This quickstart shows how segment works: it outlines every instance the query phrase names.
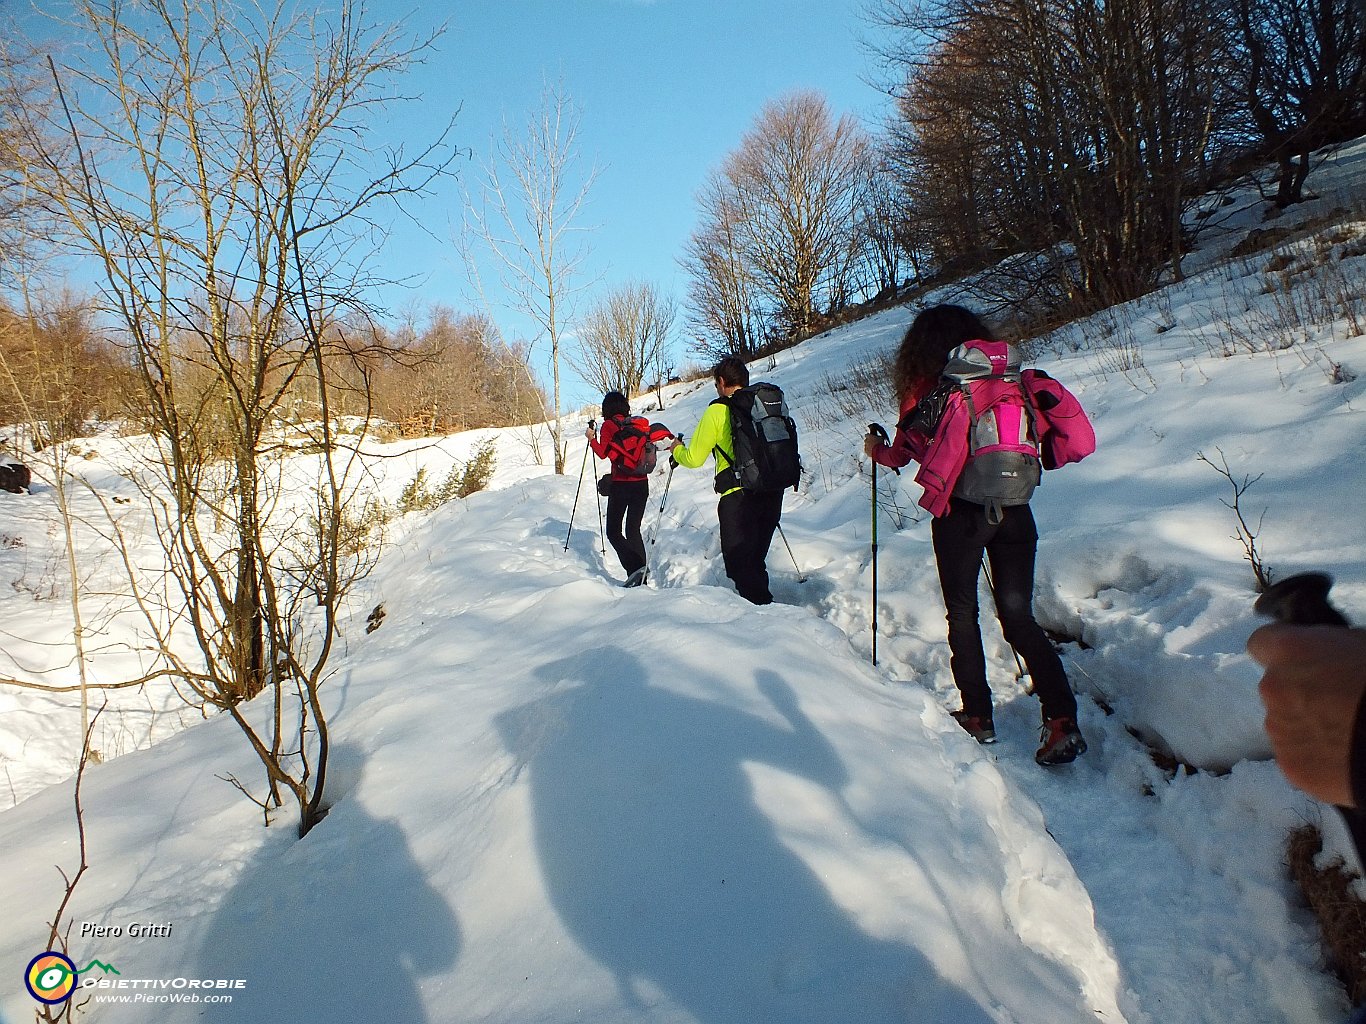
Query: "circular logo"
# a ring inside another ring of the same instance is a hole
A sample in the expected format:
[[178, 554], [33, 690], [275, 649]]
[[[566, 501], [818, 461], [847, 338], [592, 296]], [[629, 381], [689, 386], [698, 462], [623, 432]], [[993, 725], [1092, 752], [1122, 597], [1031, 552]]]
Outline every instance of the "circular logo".
[[33, 997], [43, 1003], [54, 1004], [62, 1002], [70, 996], [76, 985], [77, 971], [74, 962], [60, 952], [46, 951], [35, 957], [28, 966], [26, 973], [26, 983], [28, 990]]

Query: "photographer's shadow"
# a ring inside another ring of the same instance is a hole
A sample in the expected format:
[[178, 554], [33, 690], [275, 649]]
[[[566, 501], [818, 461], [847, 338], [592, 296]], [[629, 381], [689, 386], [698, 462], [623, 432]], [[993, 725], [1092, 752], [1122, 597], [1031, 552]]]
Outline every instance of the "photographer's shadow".
[[547, 890], [559, 917], [581, 947], [613, 973], [625, 1001], [646, 1011], [663, 993], [701, 1024], [762, 1021], [882, 1024], [911, 1020], [912, 1006], [936, 1020], [986, 1024], [990, 1018], [970, 996], [942, 980], [917, 949], [866, 934], [838, 905], [812, 869], [786, 846], [757, 802], [745, 764], [764, 764], [838, 791], [849, 781], [842, 761], [801, 710], [792, 689], [774, 672], [757, 672], [756, 686], [784, 722], [650, 685], [647, 668], [632, 653], [605, 647], [548, 664], [538, 672], [546, 682], [569, 687], [500, 716], [499, 727], [510, 752], [527, 764], [537, 847]]
[[[379, 1021], [427, 1022], [416, 978], [449, 970], [458, 958], [461, 942], [457, 918], [442, 896], [429, 884], [396, 823], [370, 816], [356, 799], [342, 799], [304, 839], [268, 843], [223, 901], [199, 951], [196, 966], [199, 977], [245, 979], [246, 989], [233, 991], [233, 1018], [260, 1024], [293, 1024], [303, 1011], [309, 1019], [364, 1022]], [[339, 747], [332, 752], [328, 793], [349, 794], [359, 776], [361, 757], [353, 748]]]

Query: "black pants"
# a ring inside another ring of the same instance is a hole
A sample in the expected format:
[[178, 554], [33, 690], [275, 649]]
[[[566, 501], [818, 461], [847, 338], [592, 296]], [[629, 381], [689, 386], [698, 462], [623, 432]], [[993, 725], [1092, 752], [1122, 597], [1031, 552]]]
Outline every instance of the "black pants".
[[1015, 648], [1027, 667], [1045, 719], [1076, 716], [1077, 705], [1058, 654], [1031, 613], [1037, 538], [1035, 521], [1028, 505], [1007, 507], [1000, 525], [988, 525], [984, 506], [954, 498], [948, 513], [932, 522], [932, 539], [947, 616], [952, 673], [968, 715], [991, 717], [992, 707], [978, 617], [978, 582], [984, 551], [989, 561], [998, 615], [1005, 639]]
[[645, 546], [641, 533], [641, 525], [649, 494], [648, 478], [636, 480], [612, 480], [606, 512], [607, 539], [614, 549], [624, 570], [630, 575], [646, 564]]
[[779, 524], [782, 508], [783, 491], [765, 493], [737, 491], [721, 496], [718, 504], [721, 550], [726, 574], [734, 583], [739, 594], [754, 604], [770, 604], [773, 599], [769, 587], [766, 558], [774, 534]]

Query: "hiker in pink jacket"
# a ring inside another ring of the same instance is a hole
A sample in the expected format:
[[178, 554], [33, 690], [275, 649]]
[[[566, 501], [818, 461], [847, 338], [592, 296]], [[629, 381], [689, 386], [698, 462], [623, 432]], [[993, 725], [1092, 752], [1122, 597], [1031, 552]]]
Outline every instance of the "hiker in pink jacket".
[[[1034, 756], [1041, 765], [1068, 764], [1087, 749], [1077, 723], [1077, 704], [1059, 656], [1031, 612], [1038, 532], [1026, 496], [1018, 503], [978, 503], [964, 496], [964, 468], [973, 458], [966, 431], [977, 423], [977, 406], [996, 399], [976, 389], [977, 383], [1003, 393], [1006, 380], [986, 369], [987, 379], [974, 382], [975, 406], [958, 390], [936, 391], [951, 356], [966, 352], [1005, 366], [1013, 350], [995, 339], [976, 315], [959, 305], [940, 305], [923, 310], [911, 324], [898, 351], [893, 373], [901, 404], [897, 433], [888, 446], [871, 433], [865, 440], [865, 453], [881, 465], [898, 469], [913, 460], [921, 464], [922, 504], [933, 514], [932, 541], [947, 617], [952, 673], [964, 705], [952, 715], [978, 742], [993, 743], [996, 737], [979, 622], [978, 581], [984, 558], [989, 560], [997, 614], [1005, 637], [1026, 664], [1042, 713], [1042, 744]], [[1044, 453], [1045, 463], [1050, 460], [1046, 418], [1013, 364], [1014, 418], [998, 421], [1020, 423], [1017, 445], [995, 445]], [[946, 393], [948, 397], [929, 424], [923, 412]]]

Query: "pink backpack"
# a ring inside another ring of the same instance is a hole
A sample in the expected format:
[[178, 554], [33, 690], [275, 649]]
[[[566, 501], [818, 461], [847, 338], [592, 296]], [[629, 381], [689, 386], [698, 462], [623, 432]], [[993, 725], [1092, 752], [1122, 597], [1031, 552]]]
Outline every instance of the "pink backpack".
[[1042, 466], [1046, 469], [1054, 469], [1080, 460], [1096, 451], [1096, 438], [1094, 429], [1080, 403], [1072, 393], [1042, 370], [1030, 369], [1022, 372], [1022, 381], [1032, 400], [1040, 430]]
[[925, 489], [919, 503], [937, 517], [945, 513], [953, 496], [985, 506], [989, 523], [1000, 523], [1003, 507], [1027, 504], [1040, 481], [1042, 466], [1050, 468], [1082, 459], [1095, 448], [1094, 433], [1078, 401], [1060, 384], [1037, 369], [1021, 372], [1017, 353], [1008, 343], [971, 340], [952, 351], [938, 387], [916, 407], [912, 426], [929, 436], [916, 480]]

